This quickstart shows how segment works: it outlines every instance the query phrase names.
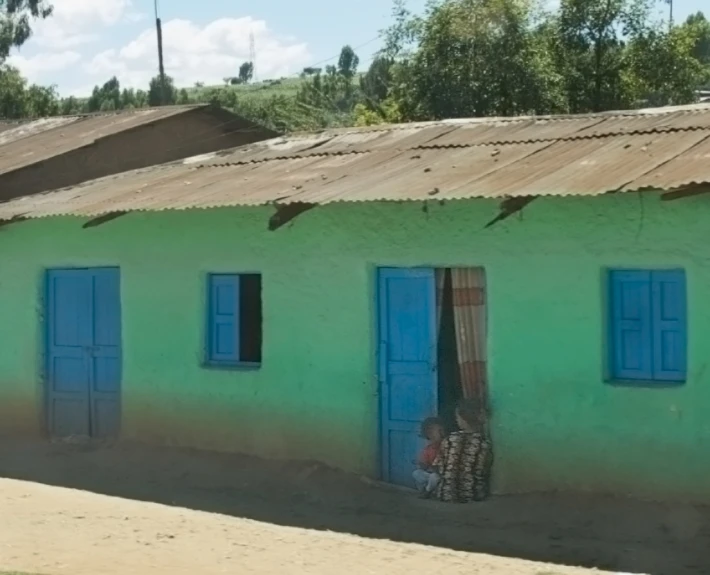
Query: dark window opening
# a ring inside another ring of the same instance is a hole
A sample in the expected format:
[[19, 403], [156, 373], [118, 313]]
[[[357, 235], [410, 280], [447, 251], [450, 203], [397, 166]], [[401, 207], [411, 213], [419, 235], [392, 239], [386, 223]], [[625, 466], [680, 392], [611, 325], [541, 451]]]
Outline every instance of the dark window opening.
[[240, 276], [240, 292], [239, 311], [240, 319], [239, 326], [240, 334], [239, 341], [240, 345], [239, 354], [241, 362], [250, 363], [261, 363], [262, 357], [262, 294], [262, 279], [260, 274], [246, 274]]

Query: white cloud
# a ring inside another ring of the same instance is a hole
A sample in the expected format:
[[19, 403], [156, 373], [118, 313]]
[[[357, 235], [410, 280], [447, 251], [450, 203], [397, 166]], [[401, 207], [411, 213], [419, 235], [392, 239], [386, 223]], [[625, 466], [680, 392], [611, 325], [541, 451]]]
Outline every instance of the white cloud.
[[82, 59], [81, 54], [75, 51], [66, 50], [68, 51], [45, 53], [40, 53], [30, 57], [25, 57], [18, 54], [14, 54], [8, 59], [10, 64], [20, 69], [25, 76], [32, 82], [37, 82], [44, 73], [64, 70], [77, 63]]
[[148, 15], [146, 13], [131, 11], [126, 13], [124, 19], [125, 21], [133, 23], [137, 22], [141, 22], [147, 19]]
[[[14, 51], [9, 61], [33, 82], [58, 85], [62, 94], [86, 95], [86, 88], [105, 81], [115, 74], [123, 85], [145, 88], [158, 71], [155, 30], [152, 25], [146, 25], [144, 30], [121, 48], [111, 37], [122, 37], [148, 18], [136, 0], [53, 0], [54, 14], [46, 20], [33, 23], [33, 38], [20, 50]], [[218, 19], [203, 26], [186, 19], [175, 19], [163, 23], [163, 41], [166, 72], [173, 77], [178, 86], [191, 85], [198, 81], [210, 84], [220, 83], [224, 77], [237, 75], [239, 66], [249, 59], [249, 37], [254, 34], [256, 49], [256, 71], [259, 78], [276, 78], [296, 72], [312, 61], [306, 44], [292, 38], [279, 36], [269, 29], [264, 21], [245, 17]], [[93, 50], [87, 45], [93, 42], [102, 48]]]
[[[296, 71], [308, 63], [310, 58], [306, 44], [297, 42], [290, 38], [280, 38], [268, 29], [264, 21], [246, 17], [238, 19], [226, 18], [216, 20], [202, 27], [188, 20], [176, 19], [163, 23], [163, 42], [166, 73], [173, 77], [178, 86], [190, 85], [197, 81], [208, 83], [220, 83], [223, 77], [237, 75], [240, 64], [249, 59], [249, 37], [252, 32], [255, 38], [257, 75], [262, 78], [280, 77]], [[87, 64], [86, 71], [100, 80], [115, 74], [124, 86], [145, 87], [157, 71], [157, 60], [155, 32], [151, 27], [120, 49], [108, 50], [98, 54]]]
[[37, 22], [34, 27], [33, 43], [43, 48], [66, 49], [94, 41], [99, 38], [95, 31], [97, 27], [105, 27], [114, 25], [124, 18], [134, 18], [135, 14], [128, 12], [132, 5], [131, 0], [53, 0], [54, 11], [52, 16], [45, 20]]

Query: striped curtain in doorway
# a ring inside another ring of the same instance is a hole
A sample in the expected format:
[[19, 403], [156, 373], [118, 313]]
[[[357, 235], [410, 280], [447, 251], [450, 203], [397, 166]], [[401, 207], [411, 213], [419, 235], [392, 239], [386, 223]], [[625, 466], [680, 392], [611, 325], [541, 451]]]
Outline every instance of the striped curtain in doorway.
[[482, 409], [487, 410], [488, 404], [487, 390], [486, 307], [485, 273], [483, 268], [452, 268], [452, 279], [454, 314], [456, 330], [457, 351], [461, 385], [464, 398], [477, 400]]

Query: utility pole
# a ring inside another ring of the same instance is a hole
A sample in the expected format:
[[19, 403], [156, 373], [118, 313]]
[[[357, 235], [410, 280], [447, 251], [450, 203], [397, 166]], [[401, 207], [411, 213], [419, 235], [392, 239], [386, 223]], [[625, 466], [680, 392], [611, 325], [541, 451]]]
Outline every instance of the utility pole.
[[666, 0], [669, 5], [669, 29], [672, 29], [673, 25], [673, 0]]
[[256, 76], [257, 72], [256, 71], [256, 52], [254, 35], [253, 30], [250, 33], [249, 42], [250, 40], [249, 53], [249, 58], [251, 63], [252, 69], [252, 79], [255, 83], [257, 78]]
[[166, 90], [163, 54], [162, 29], [159, 13], [159, 7], [158, 0], [154, 0], [154, 5], [156, 25], [158, 53], [160, 86], [160, 101], [161, 105], [166, 105]]

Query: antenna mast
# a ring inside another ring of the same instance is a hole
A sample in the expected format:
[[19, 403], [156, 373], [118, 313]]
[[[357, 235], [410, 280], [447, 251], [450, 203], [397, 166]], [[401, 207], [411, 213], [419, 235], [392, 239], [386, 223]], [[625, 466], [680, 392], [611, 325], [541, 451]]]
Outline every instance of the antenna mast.
[[255, 82], [257, 77], [256, 74], [256, 55], [255, 40], [253, 31], [254, 30], [250, 31], [249, 44], [249, 59], [251, 63], [252, 67], [252, 78]]
[[160, 91], [160, 105], [166, 105], [166, 89], [164, 65], [163, 54], [162, 29], [161, 22], [159, 15], [159, 0], [154, 0], [154, 6], [156, 26], [157, 36], [158, 58], [159, 65]]

